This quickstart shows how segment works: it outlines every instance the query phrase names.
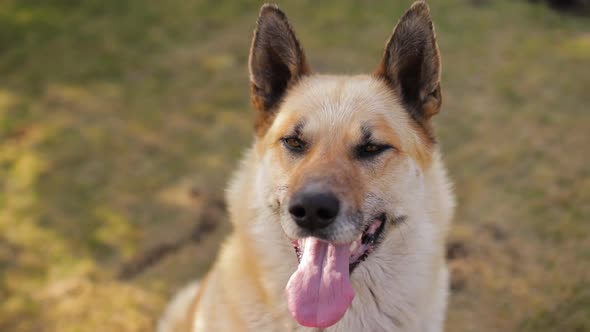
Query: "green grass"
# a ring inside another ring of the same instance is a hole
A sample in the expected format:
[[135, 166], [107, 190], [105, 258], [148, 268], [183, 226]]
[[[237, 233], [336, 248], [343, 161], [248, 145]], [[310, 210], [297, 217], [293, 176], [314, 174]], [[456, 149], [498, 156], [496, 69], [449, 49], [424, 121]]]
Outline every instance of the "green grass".
[[[247, 58], [252, 30], [260, 3], [249, 0], [224, 3], [195, 0], [148, 1], [82, 0], [75, 5], [64, 0], [4, 0], [0, 5], [0, 267], [0, 331], [149, 331], [171, 293], [184, 283], [205, 273], [227, 225], [198, 245], [191, 245], [164, 259], [129, 281], [116, 278], [121, 264], [137, 254], [187, 233], [200, 215], [202, 202], [189, 194], [196, 190], [215, 197], [221, 196], [227, 177], [252, 137], [252, 113], [248, 102]], [[478, 7], [465, 0], [430, 1], [443, 57], [444, 110], [436, 120], [447, 163], [455, 183], [459, 204], [451, 240], [464, 242], [469, 255], [452, 266], [464, 280], [464, 287], [452, 294], [448, 323], [448, 331], [588, 331], [590, 325], [587, 284], [590, 279], [590, 169], [587, 146], [590, 129], [590, 19], [563, 15], [527, 1], [488, 1]], [[386, 39], [409, 1], [282, 2], [316, 70], [323, 72], [354, 73], [371, 71], [378, 62]]]

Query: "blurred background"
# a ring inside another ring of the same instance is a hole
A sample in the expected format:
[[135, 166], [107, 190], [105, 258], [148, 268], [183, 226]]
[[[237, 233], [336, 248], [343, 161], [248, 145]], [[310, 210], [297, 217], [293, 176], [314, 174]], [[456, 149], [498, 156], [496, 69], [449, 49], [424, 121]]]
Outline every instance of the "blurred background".
[[[225, 234], [230, 230], [223, 207], [223, 189], [243, 150], [251, 143], [253, 110], [249, 107], [247, 57], [260, 1], [148, 0], [1, 0], [0, 9], [0, 331], [150, 331], [173, 291], [207, 271]], [[443, 59], [443, 112], [436, 118], [438, 133], [458, 198], [458, 209], [447, 249], [453, 275], [447, 331], [590, 331], [590, 14], [589, 1], [467, 0], [431, 0], [431, 5]], [[327, 73], [359, 73], [372, 71], [397, 20], [412, 2], [407, 0], [321, 1], [279, 1], [288, 14], [316, 71]]]

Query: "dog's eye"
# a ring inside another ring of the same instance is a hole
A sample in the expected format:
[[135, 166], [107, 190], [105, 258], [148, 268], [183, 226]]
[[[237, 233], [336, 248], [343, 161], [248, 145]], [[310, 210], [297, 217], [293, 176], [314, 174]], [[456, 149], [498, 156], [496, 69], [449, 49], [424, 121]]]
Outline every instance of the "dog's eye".
[[361, 145], [357, 147], [356, 152], [358, 158], [362, 159], [366, 159], [377, 156], [378, 155], [387, 150], [392, 148], [392, 146], [382, 144], [378, 144], [369, 143], [362, 145]]
[[366, 153], [374, 153], [379, 151], [380, 147], [376, 145], [366, 145], [363, 147], [363, 151]]
[[287, 137], [282, 139], [284, 145], [290, 150], [294, 152], [302, 152], [305, 148], [305, 143], [301, 140], [299, 138], [293, 137]]

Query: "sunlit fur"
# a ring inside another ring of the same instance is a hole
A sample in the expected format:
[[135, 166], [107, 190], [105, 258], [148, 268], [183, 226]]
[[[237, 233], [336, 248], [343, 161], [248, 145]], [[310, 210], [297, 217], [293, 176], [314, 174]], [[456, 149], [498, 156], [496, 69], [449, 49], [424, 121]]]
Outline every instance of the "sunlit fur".
[[[265, 90], [254, 88], [254, 104], [261, 111], [254, 144], [246, 153], [227, 190], [227, 198], [233, 230], [224, 243], [212, 269], [200, 283], [199, 290], [193, 285], [177, 295], [159, 325], [158, 331], [318, 331], [299, 326], [287, 310], [285, 287], [298, 264], [292, 241], [308, 235], [294, 223], [287, 210], [289, 199], [301, 188], [329, 190], [337, 195], [341, 205], [340, 214], [321, 236], [335, 243], [348, 243], [361, 234], [364, 226], [383, 214], [388, 217], [380, 245], [350, 275], [356, 295], [344, 318], [324, 331], [443, 331], [449, 278], [445, 260], [444, 243], [454, 206], [454, 198], [430, 123], [430, 116], [439, 112], [440, 96], [438, 57], [430, 15], [425, 2], [417, 2], [402, 19], [403, 29], [389, 45], [404, 48], [404, 38], [415, 38], [414, 28], [428, 36], [417, 41], [427, 43], [435, 66], [425, 81], [434, 92], [427, 90], [419, 95], [426, 106], [420, 118], [401, 101], [395, 78], [389, 80], [382, 75], [332, 76], [306, 73], [289, 84], [278, 105], [267, 108], [265, 102]], [[277, 29], [285, 38], [285, 47], [299, 47], [284, 15], [277, 8], [266, 6], [260, 11], [264, 29]], [[372, 158], [363, 160], [354, 152], [368, 137], [375, 142], [393, 147]], [[283, 138], [295, 135], [307, 144], [303, 152], [295, 153], [285, 146]], [[250, 79], [257, 83], [273, 75], [262, 68], [251, 68], [251, 73], [263, 73]], [[291, 58], [304, 55], [299, 52], [285, 52], [294, 67], [303, 63], [303, 59]], [[380, 73], [401, 73], [383, 64]], [[276, 47], [268, 39], [262, 45], [267, 48]], [[254, 36], [265, 36], [266, 30], [261, 30]], [[250, 61], [252, 67], [266, 64]], [[268, 21], [261, 15], [270, 15]]]
[[[406, 222], [388, 228], [382, 244], [351, 275], [357, 295], [343, 319], [326, 331], [442, 331], [448, 286], [448, 274], [444, 259], [444, 241], [453, 208], [453, 197], [437, 147], [425, 141], [394, 95], [382, 82], [370, 76], [310, 76], [290, 91], [273, 124], [246, 154], [227, 192], [230, 213], [234, 231], [226, 241], [215, 265], [201, 289], [200, 301], [190, 316], [195, 331], [306, 331], [294, 322], [287, 310], [285, 298], [285, 285], [298, 264], [290, 242], [281, 224], [290, 225], [283, 208], [291, 193], [290, 184], [310, 175], [334, 174], [342, 177], [355, 176], [349, 187], [341, 189], [349, 205], [358, 204], [367, 216], [376, 211], [384, 211], [390, 215], [406, 215]], [[354, 158], [348, 151], [360, 140], [360, 125], [373, 123], [373, 137], [397, 147], [367, 164]], [[306, 124], [301, 134], [311, 143], [310, 150], [303, 157], [292, 157], [279, 140], [303, 120]]]

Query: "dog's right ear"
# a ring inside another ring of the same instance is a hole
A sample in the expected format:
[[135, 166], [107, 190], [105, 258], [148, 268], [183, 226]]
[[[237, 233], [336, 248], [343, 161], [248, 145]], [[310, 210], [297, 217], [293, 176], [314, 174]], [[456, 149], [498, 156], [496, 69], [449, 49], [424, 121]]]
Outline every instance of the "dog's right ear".
[[281, 101], [287, 89], [303, 76], [309, 74], [311, 70], [305, 58], [304, 52], [289, 23], [285, 14], [275, 5], [266, 4], [261, 8], [250, 52], [249, 66], [252, 103], [257, 110], [257, 115], [255, 127], [258, 135], [262, 136], [270, 126]]

